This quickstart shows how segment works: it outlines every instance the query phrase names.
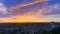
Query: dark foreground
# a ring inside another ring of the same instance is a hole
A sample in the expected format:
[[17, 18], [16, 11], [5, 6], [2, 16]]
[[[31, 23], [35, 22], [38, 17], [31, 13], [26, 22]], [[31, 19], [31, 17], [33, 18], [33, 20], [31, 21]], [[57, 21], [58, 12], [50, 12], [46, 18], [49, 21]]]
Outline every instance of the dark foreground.
[[54, 22], [56, 23], [0, 23], [0, 34], [60, 34], [60, 23], [58, 22]]

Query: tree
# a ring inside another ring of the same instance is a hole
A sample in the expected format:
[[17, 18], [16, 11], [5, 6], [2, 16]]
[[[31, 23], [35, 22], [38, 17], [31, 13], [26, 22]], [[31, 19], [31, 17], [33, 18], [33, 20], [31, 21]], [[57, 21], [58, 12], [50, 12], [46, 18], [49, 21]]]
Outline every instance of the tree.
[[41, 32], [40, 31], [36, 31], [36, 32], [33, 33], [35, 34], [41, 34]]
[[12, 32], [11, 30], [9, 34], [17, 34], [17, 33], [14, 29]]
[[45, 30], [44, 30], [40, 33], [43, 34], [47, 34], [50, 33]]
[[3, 34], [3, 32], [0, 32], [0, 34]]
[[53, 29], [49, 32], [52, 34], [60, 34], [60, 27], [57, 27]]

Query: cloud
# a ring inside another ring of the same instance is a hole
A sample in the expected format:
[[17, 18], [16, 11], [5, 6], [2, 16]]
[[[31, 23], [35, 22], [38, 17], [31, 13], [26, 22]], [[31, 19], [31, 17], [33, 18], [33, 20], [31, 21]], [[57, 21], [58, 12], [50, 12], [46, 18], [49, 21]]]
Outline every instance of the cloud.
[[35, 0], [35, 1], [22, 4], [19, 4], [15, 6], [11, 6], [10, 9], [10, 10], [17, 9], [21, 7], [23, 7], [35, 4], [40, 2], [49, 1], [47, 0]]
[[7, 13], [7, 9], [1, 2], [0, 4], [0, 14], [6, 14]]

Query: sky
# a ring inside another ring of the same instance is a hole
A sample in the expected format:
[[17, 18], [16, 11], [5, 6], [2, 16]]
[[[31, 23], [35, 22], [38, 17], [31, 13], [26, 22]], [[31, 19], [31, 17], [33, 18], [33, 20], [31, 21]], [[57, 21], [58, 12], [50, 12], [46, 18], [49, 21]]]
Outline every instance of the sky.
[[0, 0], [0, 22], [52, 22], [50, 21], [60, 22], [60, 15], [59, 17], [60, 13], [60, 0]]

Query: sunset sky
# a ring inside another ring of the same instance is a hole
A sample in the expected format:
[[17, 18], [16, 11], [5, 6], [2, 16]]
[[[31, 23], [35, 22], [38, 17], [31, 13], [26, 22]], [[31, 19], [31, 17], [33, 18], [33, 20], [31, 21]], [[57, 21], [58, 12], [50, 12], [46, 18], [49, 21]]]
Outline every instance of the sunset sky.
[[50, 21], [60, 22], [60, 0], [0, 0], [0, 22], [52, 22]]

